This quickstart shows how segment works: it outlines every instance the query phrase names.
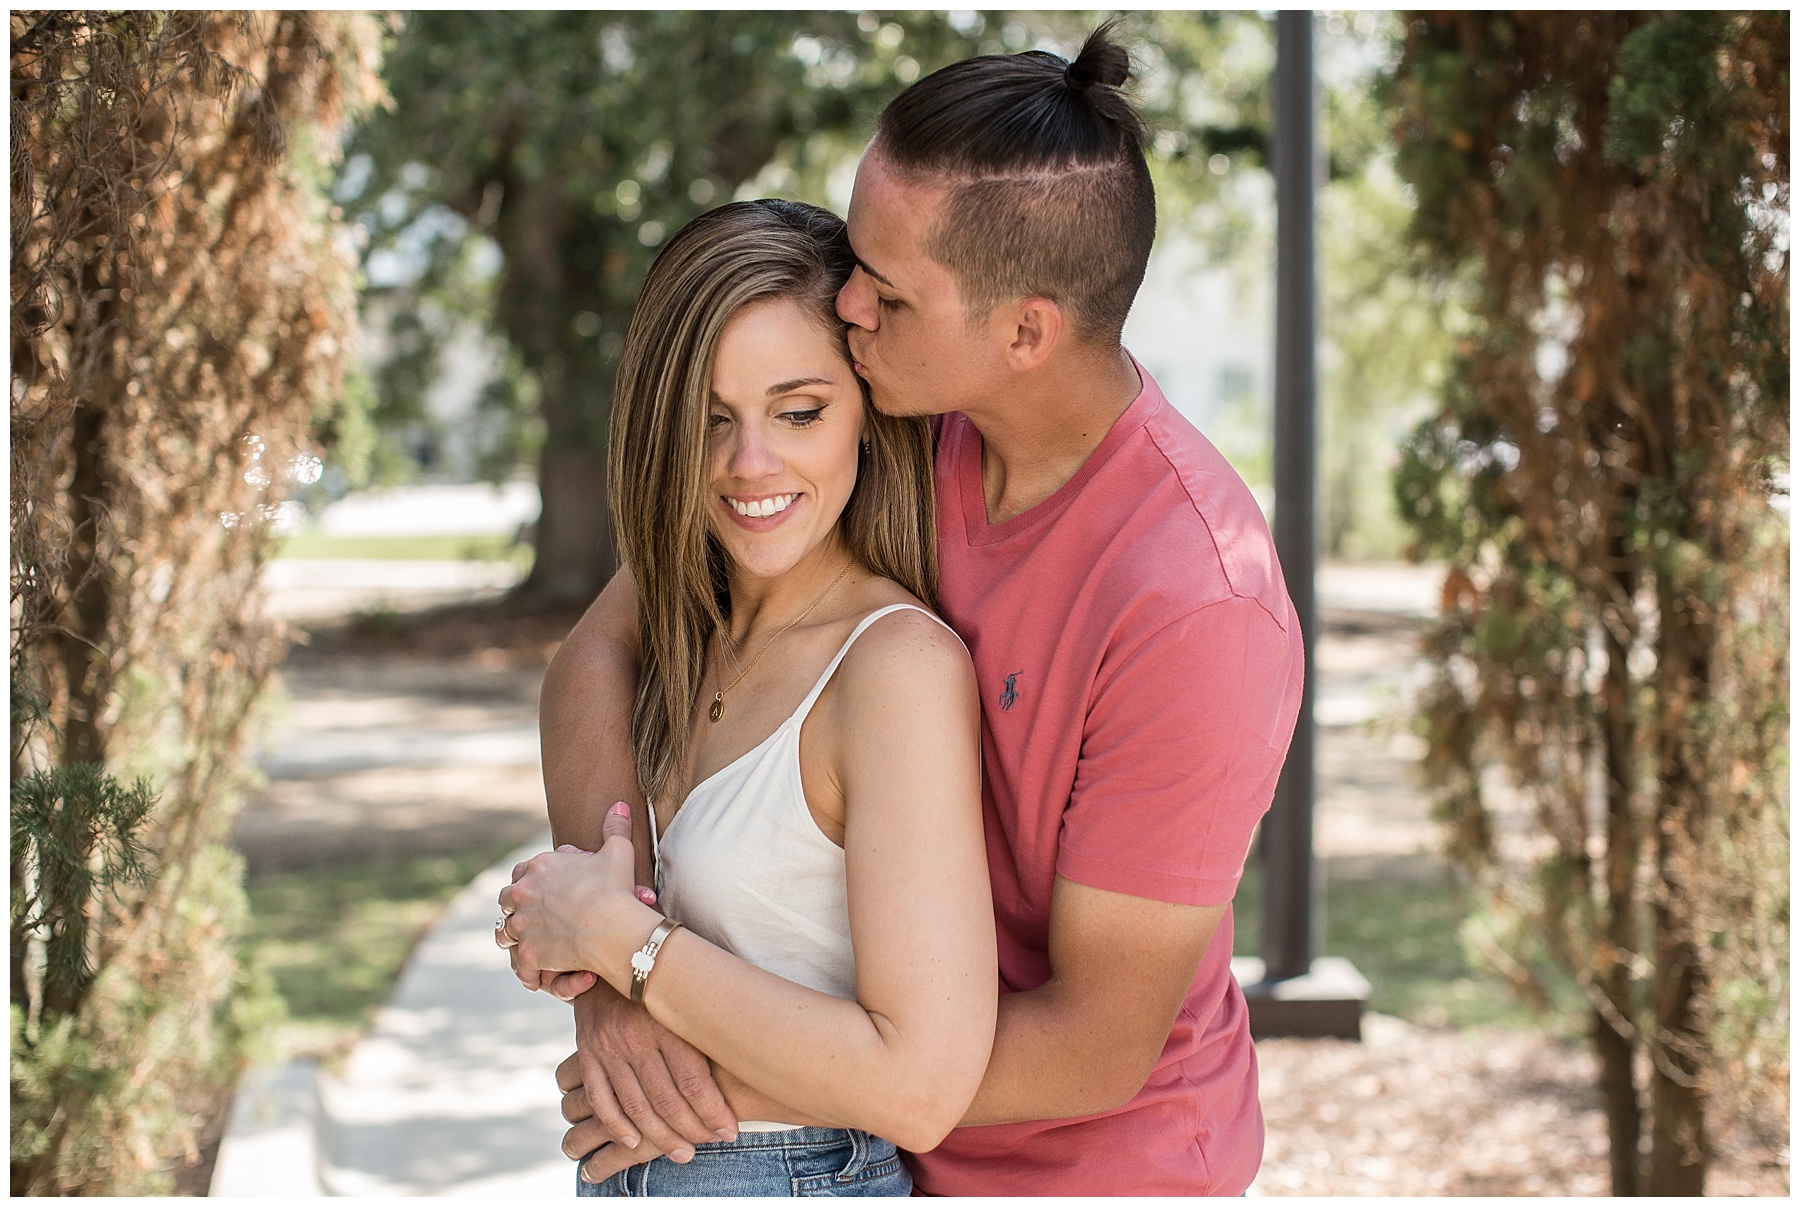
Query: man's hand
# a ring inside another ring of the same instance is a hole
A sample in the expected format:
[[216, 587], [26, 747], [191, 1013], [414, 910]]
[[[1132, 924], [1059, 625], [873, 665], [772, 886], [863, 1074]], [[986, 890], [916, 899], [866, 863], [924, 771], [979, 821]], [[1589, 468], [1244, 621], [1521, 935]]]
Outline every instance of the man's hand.
[[[610, 1171], [666, 1154], [678, 1164], [692, 1159], [695, 1144], [736, 1138], [737, 1120], [715, 1080], [706, 1056], [650, 1017], [649, 1012], [601, 984], [574, 999], [578, 1051], [558, 1068], [558, 1085], [564, 1092], [564, 1118], [577, 1125], [564, 1139], [564, 1152], [577, 1156], [610, 1141], [623, 1146], [631, 1158]], [[614, 1153], [614, 1161], [628, 1154]]]
[[648, 1142], [641, 1142], [635, 1150], [617, 1142], [612, 1133], [594, 1117], [580, 1074], [580, 1056], [577, 1052], [561, 1063], [556, 1071], [557, 1082], [562, 1091], [561, 1112], [566, 1122], [572, 1125], [565, 1133], [560, 1147], [567, 1158], [582, 1162], [580, 1172], [583, 1180], [596, 1185], [626, 1168], [647, 1162], [660, 1154]]

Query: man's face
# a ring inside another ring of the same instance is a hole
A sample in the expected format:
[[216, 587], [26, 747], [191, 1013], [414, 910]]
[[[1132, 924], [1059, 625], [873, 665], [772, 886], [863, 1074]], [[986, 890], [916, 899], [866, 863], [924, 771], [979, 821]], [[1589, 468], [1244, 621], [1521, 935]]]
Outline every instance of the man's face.
[[848, 338], [856, 370], [869, 384], [874, 405], [887, 414], [910, 415], [966, 410], [1004, 387], [1004, 353], [1008, 340], [996, 318], [968, 323], [962, 292], [953, 273], [924, 250], [949, 190], [944, 187], [900, 179], [887, 166], [873, 146], [860, 163], [849, 210], [848, 233], [859, 264], [837, 297], [837, 312], [850, 326]]

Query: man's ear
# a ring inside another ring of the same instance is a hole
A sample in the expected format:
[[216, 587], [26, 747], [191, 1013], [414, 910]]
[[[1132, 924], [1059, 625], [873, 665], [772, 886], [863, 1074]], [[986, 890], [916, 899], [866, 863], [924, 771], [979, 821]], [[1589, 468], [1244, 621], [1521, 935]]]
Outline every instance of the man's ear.
[[1059, 304], [1045, 297], [1026, 297], [1006, 308], [1011, 339], [1005, 352], [1010, 365], [1015, 371], [1026, 371], [1038, 368], [1047, 362], [1059, 344], [1064, 332], [1066, 318]]

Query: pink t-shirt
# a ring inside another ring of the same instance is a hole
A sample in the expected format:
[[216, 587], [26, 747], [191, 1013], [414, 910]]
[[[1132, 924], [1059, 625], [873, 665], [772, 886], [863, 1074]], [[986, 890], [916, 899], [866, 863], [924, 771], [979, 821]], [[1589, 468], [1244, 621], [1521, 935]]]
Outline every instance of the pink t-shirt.
[[[982, 696], [985, 830], [997, 922], [1002, 993], [1031, 990], [1049, 979], [1048, 925], [1054, 876], [1128, 895], [1198, 905], [1229, 903], [1239, 881], [1254, 826], [1270, 803], [1300, 705], [1302, 640], [1264, 517], [1238, 474], [1143, 373], [1143, 389], [1077, 474], [1048, 500], [1003, 524], [988, 524], [981, 480], [982, 437], [960, 413], [941, 421], [937, 463], [943, 614], [970, 647]], [[919, 1189], [942, 1195], [1235, 1195], [1248, 1187], [1260, 1163], [1263, 1131], [1245, 1002], [1229, 970], [1233, 924], [1228, 910], [1199, 968], [1155, 1069], [1138, 1096], [1117, 1110], [1085, 1118], [956, 1129], [937, 1150], [911, 1158]]]

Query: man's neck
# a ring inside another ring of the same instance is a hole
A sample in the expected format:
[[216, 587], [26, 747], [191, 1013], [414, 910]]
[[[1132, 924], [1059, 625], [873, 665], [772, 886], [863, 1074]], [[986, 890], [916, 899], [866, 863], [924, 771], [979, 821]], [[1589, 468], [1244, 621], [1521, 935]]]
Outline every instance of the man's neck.
[[1049, 498], [1074, 476], [1141, 391], [1143, 383], [1131, 358], [1121, 349], [1112, 354], [1044, 366], [1005, 397], [963, 412], [984, 438], [982, 477], [988, 523], [997, 524], [1014, 518]]

